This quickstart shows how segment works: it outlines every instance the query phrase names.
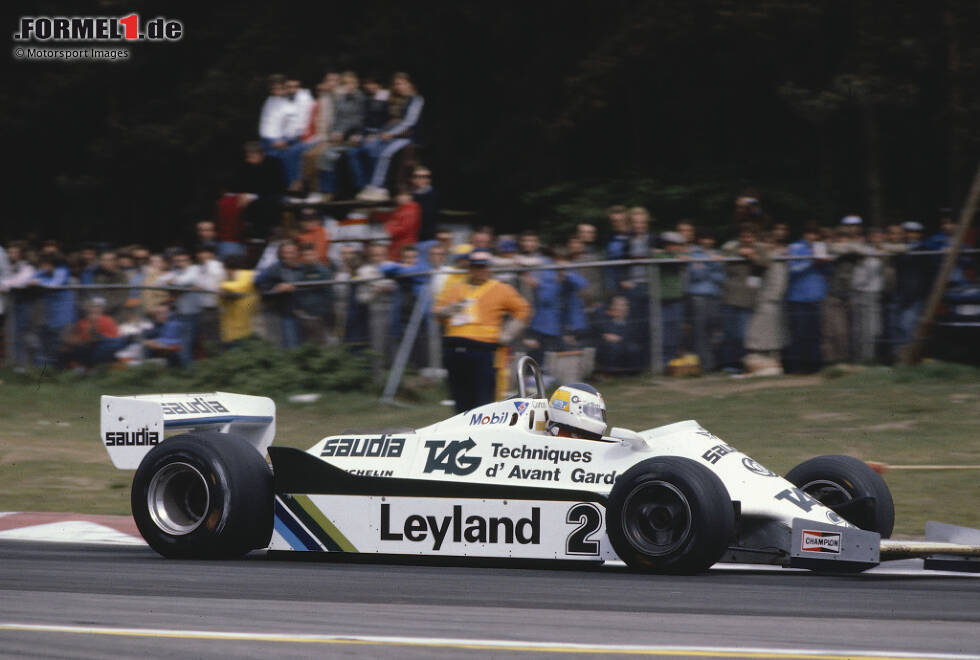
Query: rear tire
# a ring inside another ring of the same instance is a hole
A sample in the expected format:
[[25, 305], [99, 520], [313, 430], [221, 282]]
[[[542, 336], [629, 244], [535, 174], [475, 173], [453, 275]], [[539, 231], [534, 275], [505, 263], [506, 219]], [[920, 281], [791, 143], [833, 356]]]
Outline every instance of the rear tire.
[[889, 538], [893, 532], [895, 512], [891, 494], [883, 478], [865, 463], [855, 458], [844, 455], [824, 455], [807, 460], [795, 467], [786, 474], [786, 479], [851, 523], [862, 529], [877, 532], [884, 538]]
[[647, 572], [685, 574], [703, 572], [720, 559], [734, 536], [734, 509], [728, 492], [721, 479], [707, 468], [690, 459], [681, 457], [661, 457], [648, 459], [632, 467], [616, 480], [608, 501], [607, 532], [611, 542], [618, 555], [630, 568]]
[[167, 558], [212, 558], [241, 556], [253, 549], [266, 547], [271, 537], [273, 518], [272, 473], [266, 460], [247, 442], [235, 436], [214, 432], [196, 432], [169, 438], [151, 450], [140, 464], [134, 477], [131, 500], [134, 519], [143, 537], [154, 550]]

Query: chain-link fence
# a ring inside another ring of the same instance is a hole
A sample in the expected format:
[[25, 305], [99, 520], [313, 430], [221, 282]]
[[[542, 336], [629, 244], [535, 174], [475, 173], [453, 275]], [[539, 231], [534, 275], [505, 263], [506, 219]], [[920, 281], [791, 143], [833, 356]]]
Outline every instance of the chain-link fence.
[[[911, 341], [944, 252], [864, 252], [828, 259], [779, 255], [756, 261], [716, 255], [495, 267], [492, 276], [513, 286], [532, 306], [532, 315], [522, 333], [507, 345], [510, 360], [523, 353], [535, 357], [554, 378], [563, 379], [647, 372], [683, 375], [718, 371], [759, 373], [812, 372], [827, 364], [893, 362], [902, 346]], [[426, 271], [408, 268], [391, 277], [318, 279], [294, 282], [284, 290], [257, 291], [249, 282], [233, 291], [161, 286], [100, 285], [26, 286], [4, 292], [4, 365], [17, 367], [44, 366], [67, 368], [97, 364], [134, 365], [151, 358], [179, 366], [212, 355], [235, 343], [224, 326], [237, 323], [238, 337], [253, 333], [283, 347], [308, 342], [372, 350], [376, 379], [388, 381], [384, 396], [392, 397], [406, 368], [440, 374], [441, 325], [432, 313], [432, 302], [449, 277], [465, 277], [464, 271], [447, 268]], [[967, 295], [940, 312], [945, 348], [971, 348], [973, 330], [980, 330], [980, 295], [973, 301]], [[975, 280], [976, 249], [965, 251], [949, 290]], [[814, 278], [809, 286], [799, 286], [803, 276]]]

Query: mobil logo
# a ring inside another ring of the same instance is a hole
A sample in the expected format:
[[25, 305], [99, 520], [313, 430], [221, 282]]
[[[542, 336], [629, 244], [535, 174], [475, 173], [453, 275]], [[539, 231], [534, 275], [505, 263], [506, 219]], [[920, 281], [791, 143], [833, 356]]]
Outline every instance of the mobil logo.
[[478, 413], [471, 414], [469, 425], [472, 426], [478, 426], [500, 424], [506, 424], [511, 416], [505, 412]]

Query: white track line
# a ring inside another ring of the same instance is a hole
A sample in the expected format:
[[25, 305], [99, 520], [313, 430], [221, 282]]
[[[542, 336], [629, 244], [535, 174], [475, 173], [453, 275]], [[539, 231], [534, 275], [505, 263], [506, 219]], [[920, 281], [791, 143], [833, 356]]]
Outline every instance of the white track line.
[[511, 640], [382, 636], [358, 635], [340, 635], [243, 632], [193, 631], [138, 628], [118, 628], [15, 623], [0, 623], [0, 631], [40, 632], [99, 635], [110, 636], [277, 643], [305, 643], [432, 648], [454, 648], [483, 651], [497, 651], [543, 653], [596, 653], [626, 655], [788, 659], [797, 660], [885, 660], [893, 658], [897, 660], [980, 660], [978, 655], [908, 652], [778, 648], [752, 648], [693, 646], [588, 644]]

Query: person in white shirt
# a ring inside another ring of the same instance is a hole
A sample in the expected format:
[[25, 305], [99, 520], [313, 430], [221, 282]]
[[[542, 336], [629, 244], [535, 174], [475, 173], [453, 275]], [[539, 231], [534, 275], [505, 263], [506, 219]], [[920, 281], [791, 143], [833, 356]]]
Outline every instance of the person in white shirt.
[[195, 256], [199, 273], [196, 286], [202, 291], [199, 295], [201, 309], [199, 335], [202, 346], [217, 346], [220, 342], [220, 335], [218, 301], [218, 292], [221, 284], [226, 278], [226, 273], [223, 263], [216, 258], [215, 247], [214, 243], [202, 243], [197, 247]]
[[262, 107], [259, 124], [259, 135], [266, 153], [272, 153], [286, 148], [284, 115], [286, 110], [284, 84], [286, 78], [278, 73], [269, 77], [269, 94]]
[[11, 353], [17, 369], [23, 369], [29, 364], [28, 355], [28, 336], [31, 332], [32, 299], [26, 294], [25, 289], [38, 272], [31, 262], [32, 258], [24, 245], [15, 243], [8, 247], [7, 256], [10, 265], [7, 275], [0, 279], [0, 292], [6, 300], [6, 306], [12, 316], [12, 324], [7, 326], [12, 329]]
[[301, 88], [299, 79], [286, 79], [280, 75], [270, 76], [269, 95], [265, 102], [260, 119], [259, 131], [263, 146], [269, 156], [277, 158], [282, 162], [288, 184], [292, 188], [300, 179], [300, 171], [302, 154], [311, 144], [303, 142], [302, 138], [309, 124], [314, 102], [313, 96], [308, 89]]
[[[188, 366], [193, 359], [194, 346], [199, 333], [201, 310], [201, 294], [190, 290], [176, 293], [175, 314], [181, 330], [181, 345], [178, 359], [180, 366]], [[190, 255], [182, 249], [177, 248], [171, 252], [172, 270], [158, 278], [161, 284], [190, 289], [198, 288], [201, 275], [201, 267], [192, 263]]]

